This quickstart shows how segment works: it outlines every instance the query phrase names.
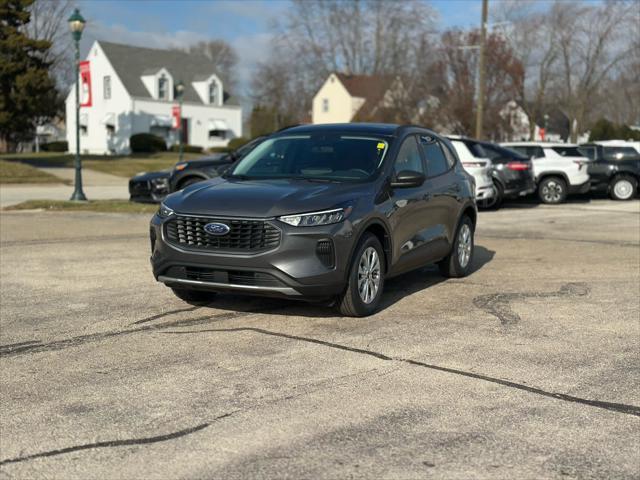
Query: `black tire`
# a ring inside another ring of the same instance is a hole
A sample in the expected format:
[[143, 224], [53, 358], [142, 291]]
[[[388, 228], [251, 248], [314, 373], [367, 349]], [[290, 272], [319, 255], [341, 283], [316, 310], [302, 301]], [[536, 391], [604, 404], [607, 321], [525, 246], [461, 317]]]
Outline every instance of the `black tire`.
[[[384, 274], [386, 267], [384, 254], [382, 246], [376, 236], [370, 233], [366, 233], [361, 239], [355, 251], [349, 273], [347, 286], [345, 291], [338, 299], [337, 305], [341, 314], [345, 316], [358, 317], [362, 317], [370, 315], [376, 312], [378, 308], [384, 287]], [[359, 267], [363, 255], [369, 248], [373, 248], [377, 254], [379, 262], [379, 286], [373, 298], [366, 304], [359, 292]]]
[[611, 181], [609, 187], [609, 192], [612, 199], [619, 201], [627, 201], [633, 199], [636, 195], [638, 184], [637, 180], [632, 176], [624, 174], [620, 174], [615, 176]]
[[178, 190], [181, 190], [191, 185], [204, 181], [205, 179], [198, 177], [191, 177], [184, 180], [179, 183]]
[[215, 292], [211, 292], [205, 291], [188, 289], [180, 288], [172, 288], [173, 293], [180, 299], [190, 304], [199, 305], [210, 303], [216, 294]]
[[[442, 275], [448, 278], [458, 278], [467, 276], [471, 272], [473, 260], [475, 244], [474, 239], [474, 226], [472, 220], [466, 215], [461, 219], [457, 229], [451, 252], [447, 257], [438, 263], [439, 268]], [[465, 226], [468, 227], [470, 238], [470, 250], [469, 257], [464, 265], [461, 262], [461, 253], [460, 246], [462, 239], [462, 233]]]
[[548, 204], [559, 204], [565, 202], [567, 195], [567, 184], [563, 178], [555, 176], [551, 176], [543, 179], [538, 186], [538, 196], [541, 202]]

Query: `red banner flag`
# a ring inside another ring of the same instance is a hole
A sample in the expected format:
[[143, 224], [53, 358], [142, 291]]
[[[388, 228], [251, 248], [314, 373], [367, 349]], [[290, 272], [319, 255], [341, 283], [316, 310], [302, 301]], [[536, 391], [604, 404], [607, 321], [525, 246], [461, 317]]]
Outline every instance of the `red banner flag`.
[[175, 129], [179, 129], [181, 121], [180, 108], [179, 106], [173, 106], [172, 109], [172, 116], [174, 121], [173, 124], [173, 128]]
[[90, 65], [90, 61], [79, 61], [80, 83], [80, 107], [92, 107], [92, 93], [91, 86]]

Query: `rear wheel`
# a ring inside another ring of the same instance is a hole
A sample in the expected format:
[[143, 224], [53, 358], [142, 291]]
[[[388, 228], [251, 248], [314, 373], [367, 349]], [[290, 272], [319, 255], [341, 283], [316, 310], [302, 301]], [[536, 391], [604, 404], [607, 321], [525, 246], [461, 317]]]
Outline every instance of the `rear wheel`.
[[455, 240], [450, 254], [438, 264], [441, 274], [446, 277], [451, 278], [457, 278], [467, 276], [471, 271], [474, 249], [474, 226], [472, 221], [466, 214], [461, 220], [457, 231]]
[[610, 195], [612, 199], [623, 201], [632, 199], [636, 193], [637, 187], [637, 183], [636, 179], [628, 175], [616, 175], [610, 183]]
[[384, 255], [382, 247], [377, 237], [371, 233], [367, 233], [362, 238], [355, 252], [348, 278], [347, 288], [338, 301], [338, 307], [341, 314], [346, 316], [361, 317], [373, 314], [378, 309], [384, 286]]
[[179, 298], [184, 301], [190, 304], [194, 304], [199, 305], [209, 303], [217, 293], [211, 292], [196, 290], [181, 288], [172, 288], [173, 293]]
[[559, 177], [547, 177], [541, 181], [538, 187], [538, 196], [543, 203], [550, 204], [557, 204], [562, 203], [565, 201], [567, 194], [567, 186], [565, 181]]

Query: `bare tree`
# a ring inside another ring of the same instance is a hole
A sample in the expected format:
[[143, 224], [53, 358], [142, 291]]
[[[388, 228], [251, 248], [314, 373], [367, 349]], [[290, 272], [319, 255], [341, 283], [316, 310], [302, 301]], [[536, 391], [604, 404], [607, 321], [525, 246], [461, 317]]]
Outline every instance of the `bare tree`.
[[501, 30], [515, 55], [520, 61], [523, 67], [522, 87], [515, 99], [529, 119], [529, 139], [534, 141], [536, 122], [543, 114], [548, 103], [547, 98], [548, 92], [557, 72], [557, 66], [559, 58], [558, 37], [558, 28], [562, 27], [554, 21], [550, 13], [537, 10], [538, 5], [534, 2], [521, 0], [512, 0], [498, 3], [492, 14], [492, 18], [499, 24], [505, 25]]
[[[442, 35], [439, 61], [433, 66], [430, 77], [438, 82], [439, 89], [435, 92], [439, 99], [439, 105], [430, 123], [437, 122], [437, 128], [461, 135], [472, 135], [475, 130], [476, 88], [478, 69], [478, 51], [472, 47], [478, 44], [480, 35], [479, 31], [465, 32], [455, 30], [446, 32]], [[496, 140], [509, 136], [510, 123], [500, 114], [506, 105], [522, 90], [523, 70], [521, 62], [514, 55], [508, 44], [501, 35], [491, 34], [487, 37], [485, 112], [486, 132], [489, 137]]]
[[67, 27], [67, 20], [70, 15], [72, 7], [71, 0], [36, 0], [30, 7], [30, 21], [25, 28], [25, 33], [31, 38], [38, 40], [45, 40], [51, 43], [52, 47], [47, 51], [43, 60], [51, 65], [50, 71], [58, 86], [58, 91], [65, 92], [74, 80], [73, 48], [71, 36]]
[[203, 54], [212, 61], [216, 68], [216, 73], [221, 77], [226, 89], [233, 90], [237, 85], [237, 74], [236, 70], [238, 62], [238, 55], [231, 45], [225, 41], [220, 39], [214, 39], [207, 41], [202, 41], [188, 47], [186, 51], [190, 53], [196, 52]]
[[[290, 9], [284, 18], [274, 25], [274, 38], [269, 59], [258, 66], [252, 90], [252, 96], [255, 102], [264, 105], [277, 102], [286, 103], [287, 111], [302, 120], [308, 115], [312, 97], [331, 71], [359, 74], [406, 76], [406, 89], [413, 88], [408, 83], [417, 79], [411, 72], [421, 56], [427, 56], [431, 53], [425, 48], [434, 29], [435, 13], [427, 3], [417, 0], [408, 0], [400, 2], [387, 2], [375, 0], [294, 0]], [[287, 95], [267, 96], [267, 91], [284, 91]]]
[[596, 105], [594, 102], [608, 77], [633, 50], [633, 45], [628, 33], [638, 27], [632, 23], [637, 17], [636, 9], [638, 5], [631, 2], [608, 2], [598, 6], [589, 5], [585, 6], [567, 2], [556, 1], [550, 13], [551, 17], [557, 26], [560, 61], [559, 68], [561, 79], [558, 86], [558, 100], [565, 110], [571, 122], [571, 142], [577, 141], [578, 133], [586, 128]]

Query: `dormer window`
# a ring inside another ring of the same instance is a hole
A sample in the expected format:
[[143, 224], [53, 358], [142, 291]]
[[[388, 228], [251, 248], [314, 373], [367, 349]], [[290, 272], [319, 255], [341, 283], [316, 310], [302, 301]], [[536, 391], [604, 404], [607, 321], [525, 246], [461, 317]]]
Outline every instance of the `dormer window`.
[[158, 98], [162, 100], [167, 100], [168, 98], [168, 81], [165, 75], [163, 73], [158, 79]]
[[209, 88], [208, 92], [209, 102], [211, 104], [217, 104], [218, 98], [218, 87], [216, 82], [212, 80], [209, 84]]

